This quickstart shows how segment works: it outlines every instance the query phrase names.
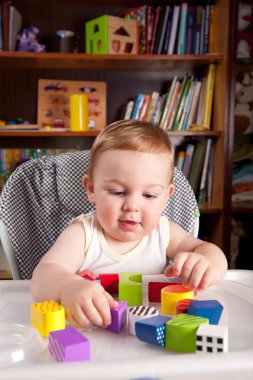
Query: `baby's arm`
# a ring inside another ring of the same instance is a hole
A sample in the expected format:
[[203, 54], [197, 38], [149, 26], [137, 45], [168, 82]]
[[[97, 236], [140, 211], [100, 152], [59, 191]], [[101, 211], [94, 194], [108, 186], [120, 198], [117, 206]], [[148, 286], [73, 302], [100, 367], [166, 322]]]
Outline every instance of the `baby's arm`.
[[76, 274], [84, 259], [85, 236], [82, 223], [73, 223], [64, 230], [51, 248], [34, 270], [31, 282], [31, 291], [36, 301], [54, 300], [61, 303], [66, 309], [67, 318], [72, 325], [79, 326], [87, 326], [94, 325], [105, 326], [111, 323], [110, 307], [117, 306], [117, 304], [101, 285], [95, 282], [87, 281]]
[[177, 276], [181, 278], [183, 282], [193, 289], [203, 290], [216, 283], [224, 277], [227, 269], [227, 261], [223, 252], [215, 245], [195, 238], [187, 234], [187, 232], [174, 222], [170, 222], [170, 242], [167, 251], [167, 256], [174, 259], [173, 265], [166, 268], [165, 275], [170, 276]]

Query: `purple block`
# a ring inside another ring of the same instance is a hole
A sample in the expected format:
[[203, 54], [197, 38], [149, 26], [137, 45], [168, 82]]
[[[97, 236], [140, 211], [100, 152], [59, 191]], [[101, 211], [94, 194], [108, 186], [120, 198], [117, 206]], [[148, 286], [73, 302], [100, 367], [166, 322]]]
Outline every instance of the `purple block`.
[[125, 301], [120, 301], [118, 307], [113, 308], [109, 309], [111, 310], [111, 314], [112, 322], [107, 328], [109, 330], [116, 333], [120, 333], [124, 327], [126, 323], [127, 315], [127, 302]]
[[67, 327], [66, 329], [50, 332], [49, 337], [49, 351], [51, 355], [57, 362], [62, 362], [86, 361], [90, 360], [90, 345], [89, 340], [73, 327]]

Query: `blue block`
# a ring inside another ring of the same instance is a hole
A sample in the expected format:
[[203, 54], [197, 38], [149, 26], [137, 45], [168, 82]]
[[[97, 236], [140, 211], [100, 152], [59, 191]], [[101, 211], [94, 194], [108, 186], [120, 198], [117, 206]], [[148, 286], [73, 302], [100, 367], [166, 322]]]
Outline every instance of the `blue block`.
[[187, 311], [187, 314], [207, 318], [209, 319], [209, 324], [217, 325], [218, 324], [223, 310], [223, 306], [216, 300], [196, 300], [191, 302]]
[[155, 316], [141, 320], [136, 322], [135, 326], [136, 334], [137, 338], [142, 341], [148, 343], [165, 347], [165, 338], [166, 324], [171, 318], [166, 316], [158, 315], [159, 316]]

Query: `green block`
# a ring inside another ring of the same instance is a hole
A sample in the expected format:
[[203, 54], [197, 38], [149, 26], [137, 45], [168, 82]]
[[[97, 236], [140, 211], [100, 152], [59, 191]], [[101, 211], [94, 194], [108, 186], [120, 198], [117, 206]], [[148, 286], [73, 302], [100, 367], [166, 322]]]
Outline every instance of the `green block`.
[[137, 306], [142, 305], [142, 274], [140, 273], [124, 272], [119, 275], [119, 301], [127, 301], [128, 306]]
[[108, 17], [109, 16], [105, 15], [89, 21], [85, 23], [86, 41], [86, 53], [89, 54], [108, 54]]
[[166, 329], [165, 348], [169, 350], [180, 352], [196, 352], [196, 334], [198, 327], [202, 324], [209, 324], [209, 320], [206, 318], [198, 317], [186, 314], [180, 314], [169, 320], [166, 324]]

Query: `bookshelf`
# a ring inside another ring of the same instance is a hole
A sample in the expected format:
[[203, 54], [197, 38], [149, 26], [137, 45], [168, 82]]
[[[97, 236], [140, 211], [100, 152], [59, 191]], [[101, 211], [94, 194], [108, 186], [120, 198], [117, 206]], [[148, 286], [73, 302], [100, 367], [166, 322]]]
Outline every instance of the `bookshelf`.
[[[201, 204], [201, 224], [205, 229], [207, 238], [222, 247], [229, 256], [229, 234], [230, 206], [229, 197], [231, 165], [232, 159], [231, 130], [233, 126], [230, 116], [229, 78], [230, 72], [229, 50], [231, 26], [231, 2], [227, 0], [216, 0], [215, 5], [216, 9], [214, 41], [214, 52], [203, 55], [137, 55], [125, 56], [105, 55], [101, 56], [84, 54], [84, 22], [107, 13], [113, 15], [131, 8], [145, 4], [158, 5], [174, 4], [174, 1], [131, 1], [121, 0], [116, 2], [112, 0], [100, 0], [96, 1], [84, 0], [58, 0], [53, 2], [48, 0], [37, 0], [35, 6], [33, 0], [12, 0], [12, 4], [23, 14], [23, 25], [35, 25], [40, 31], [38, 37], [40, 42], [49, 41], [58, 29], [72, 29], [80, 36], [79, 53], [59, 53], [52, 51], [40, 53], [0, 52], [0, 119], [11, 119], [21, 117], [32, 123], [36, 123], [37, 95], [37, 79], [54, 79], [107, 81], [107, 124], [120, 118], [123, 107], [130, 98], [134, 98], [140, 92], [163, 91], [176, 73], [181, 79], [186, 73], [197, 72], [201, 74], [211, 62], [217, 65], [213, 104], [212, 131], [194, 131], [168, 132], [172, 136], [212, 137], [214, 144], [214, 179], [212, 204]], [[0, 131], [0, 148], [44, 147], [49, 148], [73, 148], [88, 149], [92, 144], [97, 132], [80, 133], [28, 131]], [[197, 5], [197, 1], [191, 0], [189, 4]]]

